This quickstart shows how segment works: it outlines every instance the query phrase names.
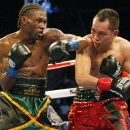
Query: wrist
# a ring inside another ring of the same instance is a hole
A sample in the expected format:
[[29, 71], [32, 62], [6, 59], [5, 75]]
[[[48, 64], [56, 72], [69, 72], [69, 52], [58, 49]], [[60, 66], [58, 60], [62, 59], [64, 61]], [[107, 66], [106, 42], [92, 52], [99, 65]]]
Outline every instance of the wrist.
[[123, 71], [123, 73], [121, 77], [129, 77], [128, 73], [125, 71]]
[[100, 90], [110, 91], [111, 84], [113, 80], [114, 79], [108, 78], [100, 78], [97, 84], [98, 84], [97, 88]]
[[70, 39], [70, 40], [67, 41], [69, 42], [71, 46], [71, 50], [69, 51], [73, 51], [77, 49], [78, 49], [78, 42], [75, 40]]
[[6, 73], [9, 77], [16, 78], [18, 75], [20, 70], [15, 70], [9, 66], [6, 71]]

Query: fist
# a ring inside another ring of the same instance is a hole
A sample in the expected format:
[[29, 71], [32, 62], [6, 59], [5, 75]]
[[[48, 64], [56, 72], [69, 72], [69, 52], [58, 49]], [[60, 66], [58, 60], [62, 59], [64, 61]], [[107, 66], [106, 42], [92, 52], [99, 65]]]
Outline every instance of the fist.
[[112, 78], [121, 77], [123, 73], [123, 69], [120, 63], [116, 57], [112, 55], [111, 55], [106, 58], [104, 58], [102, 62], [100, 67], [100, 71], [101, 73], [106, 75]]
[[60, 40], [62, 41], [58, 41], [51, 44], [48, 50], [48, 53], [50, 60], [53, 64], [56, 63], [61, 62], [65, 60], [69, 57], [69, 53], [68, 53], [71, 48], [71, 47], [70, 43], [66, 40]]
[[21, 69], [21, 68], [23, 64], [31, 55], [31, 53], [29, 49], [24, 45], [20, 43], [15, 43], [12, 47], [8, 55], [9, 66], [13, 68], [14, 70], [18, 70]]

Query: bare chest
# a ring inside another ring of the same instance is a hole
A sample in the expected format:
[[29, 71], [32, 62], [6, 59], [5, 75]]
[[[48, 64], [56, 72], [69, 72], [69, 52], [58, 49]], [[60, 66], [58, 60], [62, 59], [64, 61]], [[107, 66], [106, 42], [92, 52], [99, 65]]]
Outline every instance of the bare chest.
[[25, 73], [31, 76], [38, 77], [45, 77], [47, 73], [47, 67], [49, 62], [49, 58], [46, 50], [42, 49], [44, 50], [42, 50], [38, 48], [33, 49], [35, 50], [31, 50], [32, 54], [30, 58], [26, 61], [25, 62], [23, 66], [23, 67], [20, 72], [21, 72], [21, 74]]
[[108, 57], [110, 55], [114, 55], [120, 62], [122, 64], [124, 60], [121, 54], [122, 53], [117, 53], [113, 51], [108, 52], [110, 53], [100, 54], [96, 55], [98, 56], [92, 55], [91, 56], [91, 68], [90, 73], [91, 75], [99, 78], [103, 76], [104, 77], [106, 76], [102, 74], [100, 72], [100, 67], [103, 59]]

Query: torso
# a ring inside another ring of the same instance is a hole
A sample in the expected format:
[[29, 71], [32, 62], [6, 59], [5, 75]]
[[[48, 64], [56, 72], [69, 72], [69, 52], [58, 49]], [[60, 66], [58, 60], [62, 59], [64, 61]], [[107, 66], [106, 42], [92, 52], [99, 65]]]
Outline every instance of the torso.
[[120, 42], [122, 41], [118, 42], [120, 41], [115, 39], [113, 42], [114, 46], [112, 50], [110, 50], [106, 53], [98, 54], [92, 43], [91, 42], [88, 48], [86, 48], [87, 54], [88, 52], [91, 60], [91, 66], [90, 75], [91, 75], [98, 78], [105, 77], [105, 75], [102, 75], [100, 72], [100, 67], [102, 60], [110, 55], [114, 55], [120, 62], [121, 64], [121, 66], [124, 61], [125, 60], [123, 55], [124, 55], [122, 50], [121, 52], [121, 46], [119, 45], [124, 43]]
[[[49, 47], [49, 46], [53, 41], [54, 43], [54, 39], [51, 40], [51, 37], [50, 39], [44, 38], [44, 35], [43, 38], [41, 40], [37, 40], [34, 44], [29, 45], [26, 43], [24, 43], [29, 49], [30, 50], [32, 54], [30, 58], [27, 59], [23, 65], [23, 67], [24, 68], [20, 69], [19, 76], [32, 77], [39, 78], [46, 77], [47, 72], [47, 68], [49, 61], [49, 59], [47, 51]], [[0, 61], [1, 65], [0, 67], [1, 71], [0, 72], [4, 73], [6, 70], [9, 64], [8, 63], [8, 54], [11, 48], [14, 43], [20, 42], [20, 41], [17, 37], [17, 32], [15, 32], [1, 39], [0, 40], [1, 47], [0, 51], [1, 51], [0, 57], [1, 57]], [[46, 34], [44, 34], [45, 36], [46, 38]]]

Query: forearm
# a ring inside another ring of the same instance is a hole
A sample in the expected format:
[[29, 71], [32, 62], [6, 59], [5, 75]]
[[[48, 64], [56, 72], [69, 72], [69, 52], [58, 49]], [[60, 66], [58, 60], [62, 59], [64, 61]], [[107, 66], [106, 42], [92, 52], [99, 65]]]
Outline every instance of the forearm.
[[9, 91], [14, 84], [15, 84], [16, 78], [12, 78], [10, 77], [5, 73], [3, 74], [2, 74], [0, 78], [0, 82], [1, 88], [5, 91]]
[[85, 75], [81, 74], [83, 75], [79, 75], [77, 76], [76, 74], [76, 82], [78, 86], [81, 86], [88, 89], [97, 89], [97, 84], [99, 79], [90, 75]]

